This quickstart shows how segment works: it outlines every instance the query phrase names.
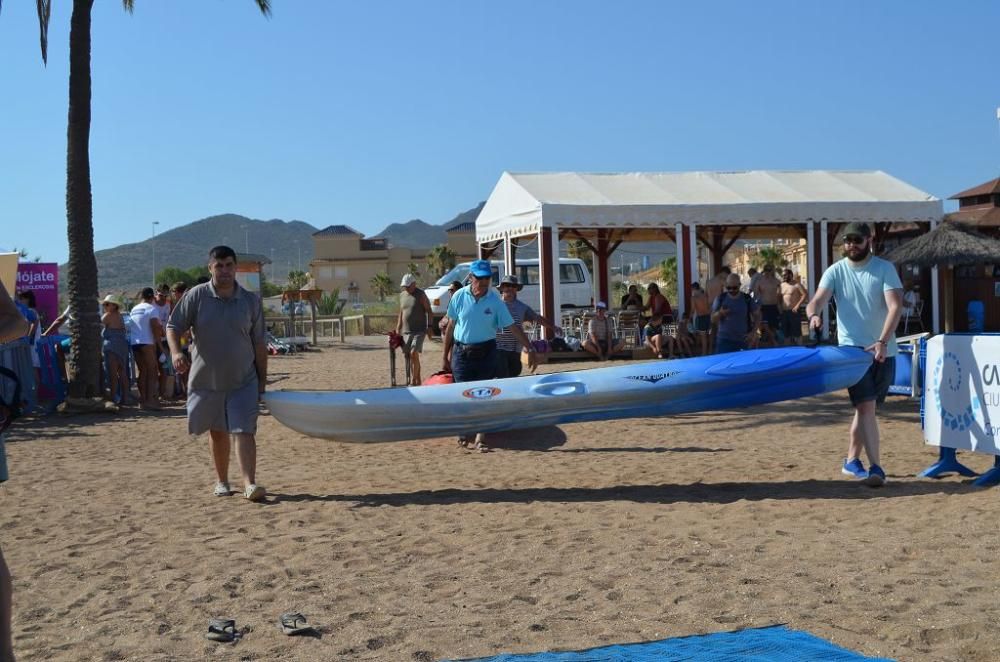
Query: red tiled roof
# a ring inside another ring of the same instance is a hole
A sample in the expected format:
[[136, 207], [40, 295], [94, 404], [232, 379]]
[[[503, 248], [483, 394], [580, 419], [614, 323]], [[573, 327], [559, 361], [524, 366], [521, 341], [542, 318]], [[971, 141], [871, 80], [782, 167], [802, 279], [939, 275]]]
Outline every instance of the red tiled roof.
[[955, 194], [948, 199], [957, 199], [982, 195], [990, 195], [996, 193], [1000, 193], [1000, 177], [997, 178], [967, 190]]

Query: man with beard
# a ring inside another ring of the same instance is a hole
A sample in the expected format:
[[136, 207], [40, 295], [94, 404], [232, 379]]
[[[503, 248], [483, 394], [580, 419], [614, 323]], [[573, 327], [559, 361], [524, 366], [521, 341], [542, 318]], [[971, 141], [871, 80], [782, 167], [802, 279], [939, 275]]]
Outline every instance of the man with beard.
[[[902, 309], [902, 285], [893, 264], [872, 255], [872, 234], [868, 224], [852, 222], [846, 226], [843, 236], [845, 258], [832, 265], [823, 275], [813, 298], [806, 307], [810, 328], [821, 328], [822, 319], [818, 311], [825, 310], [831, 296], [836, 296], [839, 345], [860, 347], [873, 354], [873, 363], [861, 380], [848, 389], [855, 414], [850, 428], [848, 452], [842, 468], [843, 473], [861, 480], [867, 485], [876, 487], [884, 484], [886, 479], [879, 456], [879, 433], [876, 415], [877, 404], [883, 402], [893, 380], [897, 347], [894, 334]], [[862, 448], [866, 452], [870, 465], [867, 472], [860, 458]]]

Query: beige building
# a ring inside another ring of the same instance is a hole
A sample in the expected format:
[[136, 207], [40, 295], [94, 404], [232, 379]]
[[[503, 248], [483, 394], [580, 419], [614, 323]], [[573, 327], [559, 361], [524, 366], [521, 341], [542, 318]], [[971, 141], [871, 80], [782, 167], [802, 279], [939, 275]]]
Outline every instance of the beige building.
[[[410, 263], [416, 263], [420, 268], [421, 275], [418, 281], [421, 286], [430, 285], [426, 257], [430, 248], [420, 248], [392, 247], [386, 238], [364, 238], [363, 234], [346, 225], [332, 225], [313, 234], [314, 257], [309, 264], [311, 275], [318, 289], [328, 292], [339, 289], [339, 296], [353, 303], [378, 300], [370, 282], [378, 273], [386, 273], [394, 284], [398, 284]], [[477, 258], [477, 246], [475, 238], [475, 223], [467, 222], [447, 229], [447, 244], [457, 255], [458, 262]]]

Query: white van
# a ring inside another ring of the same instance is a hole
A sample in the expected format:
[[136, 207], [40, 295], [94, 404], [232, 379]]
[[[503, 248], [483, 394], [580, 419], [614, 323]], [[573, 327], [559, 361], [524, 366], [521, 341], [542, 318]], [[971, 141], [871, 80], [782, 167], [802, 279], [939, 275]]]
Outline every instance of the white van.
[[[562, 308], [590, 307], [593, 303], [593, 285], [590, 273], [584, 261], [577, 258], [559, 258], [560, 296]], [[434, 318], [439, 319], [446, 314], [450, 298], [449, 286], [456, 280], [465, 285], [469, 274], [471, 262], [465, 262], [457, 265], [437, 281], [433, 286], [424, 289], [430, 300]], [[517, 260], [516, 266], [518, 281], [525, 286], [518, 294], [518, 299], [540, 313], [540, 275], [538, 258]], [[506, 274], [506, 264], [502, 261], [492, 261], [493, 286], [497, 287], [501, 278]]]

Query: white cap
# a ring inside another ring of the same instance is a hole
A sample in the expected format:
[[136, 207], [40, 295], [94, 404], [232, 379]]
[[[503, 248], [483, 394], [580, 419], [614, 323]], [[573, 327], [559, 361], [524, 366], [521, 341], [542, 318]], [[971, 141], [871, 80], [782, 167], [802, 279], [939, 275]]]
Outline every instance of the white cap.
[[602, 301], [598, 301], [595, 306], [597, 308], [605, 309], [607, 308], [607, 304], [606, 303]]
[[416, 279], [414, 275], [408, 273], [403, 276], [399, 287], [407, 287], [411, 285], [416, 283]]

